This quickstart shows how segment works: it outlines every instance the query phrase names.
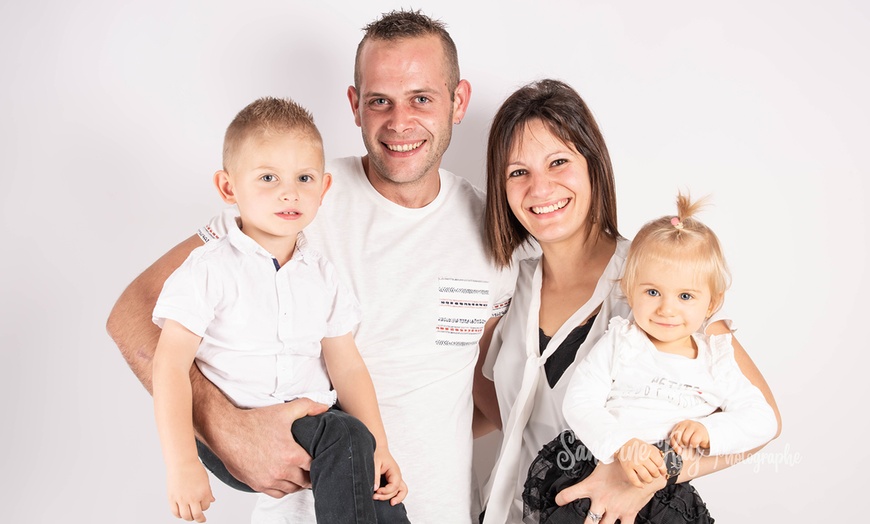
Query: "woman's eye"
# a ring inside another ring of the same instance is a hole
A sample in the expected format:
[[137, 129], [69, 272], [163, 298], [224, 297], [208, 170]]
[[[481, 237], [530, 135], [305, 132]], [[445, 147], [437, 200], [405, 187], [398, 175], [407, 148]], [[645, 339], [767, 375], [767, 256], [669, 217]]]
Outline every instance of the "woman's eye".
[[552, 162], [551, 165], [552, 166], [554, 167], [562, 165], [568, 162], [568, 160], [566, 159], [557, 159]]
[[528, 172], [524, 169], [517, 169], [519, 170], [515, 170], [508, 173], [508, 177], [511, 178], [521, 176], [526, 174]]

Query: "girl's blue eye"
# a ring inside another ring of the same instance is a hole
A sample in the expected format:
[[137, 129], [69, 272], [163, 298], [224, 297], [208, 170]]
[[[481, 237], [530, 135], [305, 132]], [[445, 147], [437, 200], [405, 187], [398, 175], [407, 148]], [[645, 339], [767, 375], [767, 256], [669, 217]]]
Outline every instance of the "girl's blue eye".
[[655, 289], [650, 289], [645, 292], [650, 296], [655, 297], [660, 296], [659, 292]]
[[271, 174], [266, 174], [259, 177], [265, 182], [272, 182], [276, 180], [276, 179], [275, 175]]
[[687, 293], [682, 293], [679, 295], [681, 300], [688, 301], [686, 300], [690, 300], [694, 297], [691, 294]]

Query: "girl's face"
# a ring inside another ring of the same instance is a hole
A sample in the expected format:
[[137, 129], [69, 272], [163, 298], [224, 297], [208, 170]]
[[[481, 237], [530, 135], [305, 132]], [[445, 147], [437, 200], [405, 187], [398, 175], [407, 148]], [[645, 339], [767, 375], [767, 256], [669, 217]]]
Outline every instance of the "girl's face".
[[638, 266], [634, 288], [630, 292], [628, 298], [636, 324], [645, 332], [660, 351], [671, 353], [686, 354], [686, 349], [693, 349], [694, 345], [690, 337], [700, 328], [705, 320], [712, 314], [715, 304], [708, 284], [705, 279], [698, 278], [693, 264], [659, 260], [651, 260]]
[[511, 149], [505, 171], [507, 200], [512, 211], [522, 225], [543, 246], [585, 236], [591, 198], [591, 185], [586, 159], [571, 145], [565, 143], [551, 132], [541, 120], [536, 119], [528, 122]]

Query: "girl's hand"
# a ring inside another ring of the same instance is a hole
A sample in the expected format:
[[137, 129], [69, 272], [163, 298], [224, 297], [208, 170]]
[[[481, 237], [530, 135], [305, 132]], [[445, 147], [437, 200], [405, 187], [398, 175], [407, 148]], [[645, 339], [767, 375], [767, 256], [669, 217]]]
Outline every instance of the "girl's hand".
[[215, 499], [211, 492], [207, 473], [204, 467], [198, 462], [181, 465], [169, 469], [168, 480], [168, 497], [171, 512], [178, 518], [188, 521], [205, 522], [206, 518], [203, 513]]
[[709, 450], [710, 444], [708, 431], [704, 425], [697, 421], [691, 420], [685, 420], [675, 425], [671, 432], [670, 439], [671, 446], [678, 454], [682, 454], [683, 448], [699, 448]]
[[618, 519], [623, 524], [633, 524], [637, 514], [659, 489], [665, 487], [666, 481], [663, 475], [641, 488], [633, 486], [625, 476], [621, 467], [614, 462], [609, 464], [598, 463], [591, 475], [582, 481], [559, 492], [556, 497], [556, 501], [560, 506], [582, 498], [591, 498], [590, 511], [604, 516], [598, 524], [614, 524]]
[[[373, 498], [376, 500], [390, 500], [391, 505], [396, 505], [402, 502], [408, 493], [408, 489], [402, 478], [401, 472], [396, 462], [387, 449], [377, 449], [374, 454], [376, 478], [375, 479], [375, 492]], [[387, 484], [383, 486], [379, 486], [382, 474], [386, 479]]]
[[660, 452], [656, 447], [641, 440], [634, 438], [624, 444], [614, 456], [615, 460], [619, 463], [630, 483], [640, 489], [659, 477], [667, 473]]

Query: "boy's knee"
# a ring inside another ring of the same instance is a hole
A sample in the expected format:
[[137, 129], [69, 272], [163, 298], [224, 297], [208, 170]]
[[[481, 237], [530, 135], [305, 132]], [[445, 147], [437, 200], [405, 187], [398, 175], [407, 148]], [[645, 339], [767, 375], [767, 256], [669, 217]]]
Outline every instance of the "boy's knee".
[[370, 444], [373, 450], [375, 447], [375, 439], [367, 427], [358, 419], [344, 412], [336, 411], [336, 424], [340, 424], [343, 426], [347, 436], [350, 440], [357, 443]]

